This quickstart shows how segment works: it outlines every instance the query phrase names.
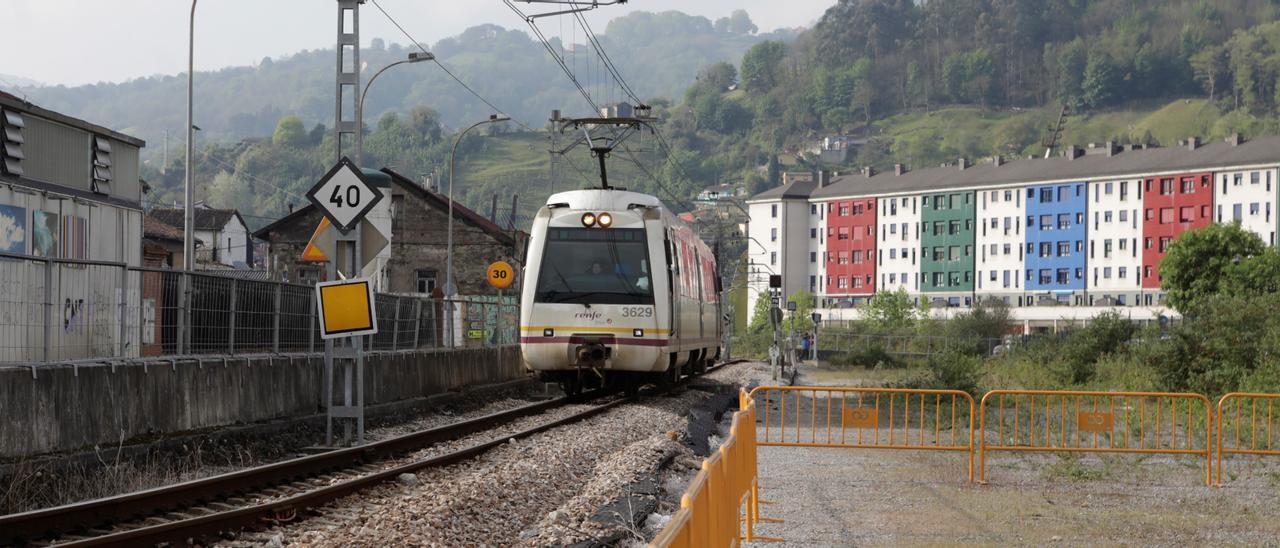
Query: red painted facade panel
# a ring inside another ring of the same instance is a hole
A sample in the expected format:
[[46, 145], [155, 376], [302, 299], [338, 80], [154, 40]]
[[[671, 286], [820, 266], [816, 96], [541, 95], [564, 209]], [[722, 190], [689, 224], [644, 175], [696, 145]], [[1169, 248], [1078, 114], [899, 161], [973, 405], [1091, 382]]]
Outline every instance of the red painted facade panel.
[[1145, 178], [1143, 184], [1143, 248], [1142, 287], [1147, 290], [1160, 288], [1159, 262], [1164, 258], [1168, 245], [1185, 231], [1208, 226], [1212, 221], [1213, 197], [1213, 174], [1206, 172], [1180, 174]]
[[876, 254], [877, 206], [875, 198], [860, 198], [851, 200], [841, 200], [829, 202], [825, 205], [827, 226], [824, 255], [826, 277], [825, 286], [827, 295], [870, 295], [875, 293], [876, 267]]

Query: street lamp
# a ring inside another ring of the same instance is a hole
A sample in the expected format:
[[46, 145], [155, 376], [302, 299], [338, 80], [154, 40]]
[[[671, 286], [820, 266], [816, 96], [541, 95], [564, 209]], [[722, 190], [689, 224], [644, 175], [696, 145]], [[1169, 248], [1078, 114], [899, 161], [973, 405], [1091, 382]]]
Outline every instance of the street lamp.
[[192, 0], [190, 18], [189, 45], [188, 87], [187, 100], [187, 133], [185, 169], [184, 211], [183, 264], [185, 271], [193, 271], [192, 266], [195, 260], [194, 253], [194, 223], [193, 200], [193, 141], [194, 137], [193, 112], [194, 46], [194, 18], [197, 0]]
[[457, 147], [468, 132], [481, 125], [509, 121], [510, 117], [491, 114], [488, 119], [475, 123], [460, 133], [453, 145], [450, 157], [450, 173], [448, 197], [447, 253], [446, 278], [445, 294], [449, 297], [457, 296], [457, 289], [455, 281], [453, 265], [454, 250], [453, 245], [453, 218], [454, 202], [452, 196], [456, 181], [455, 174], [455, 162]]
[[[380, 75], [387, 70], [395, 66], [408, 63], [414, 63], [435, 60], [435, 56], [431, 53], [427, 52], [416, 51], [410, 53], [406, 59], [400, 60], [390, 64], [377, 71], [366, 83], [361, 93], [358, 103], [356, 113], [356, 118], [363, 124], [363, 104], [368, 91], [374, 81]], [[363, 130], [357, 131], [356, 142], [356, 158], [357, 164], [362, 163], [363, 151]]]

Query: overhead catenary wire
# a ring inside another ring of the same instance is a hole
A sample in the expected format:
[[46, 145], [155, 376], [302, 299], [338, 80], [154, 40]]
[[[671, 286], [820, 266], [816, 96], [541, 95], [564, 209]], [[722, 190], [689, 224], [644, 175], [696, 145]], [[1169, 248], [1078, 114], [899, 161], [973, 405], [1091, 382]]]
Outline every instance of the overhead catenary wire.
[[561, 52], [556, 52], [545, 35], [531, 18], [518, 8], [509, 0], [503, 0], [504, 4], [525, 21], [540, 42], [553, 58], [575, 87], [594, 111], [600, 109], [591, 95], [578, 79], [575, 72], [577, 68], [571, 70], [564, 60], [563, 55], [563, 37], [561, 41]]
[[[486, 105], [496, 113], [505, 116], [518, 125], [530, 132], [536, 131], [531, 127], [496, 106], [495, 104], [483, 96], [455, 74], [435, 56], [431, 55], [433, 62], [447, 75], [467, 91]], [[370, 0], [373, 4], [413, 45], [426, 54], [431, 53], [424, 47], [393, 17], [375, 0]]]

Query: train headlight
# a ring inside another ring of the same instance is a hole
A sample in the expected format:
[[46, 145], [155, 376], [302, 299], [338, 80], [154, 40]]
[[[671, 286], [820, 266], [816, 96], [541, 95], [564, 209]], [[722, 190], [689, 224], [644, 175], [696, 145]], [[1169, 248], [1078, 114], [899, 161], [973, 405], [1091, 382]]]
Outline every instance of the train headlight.
[[586, 213], [582, 215], [581, 221], [583, 225], [589, 227], [595, 225], [596, 221], [597, 221], [596, 216], [592, 213]]
[[612, 223], [612, 218], [611, 214], [606, 212], [599, 215], [597, 221], [600, 227], [604, 228], [608, 228]]
[[642, 329], [634, 329], [633, 332], [633, 336], [638, 338], [644, 336], [644, 330]]
[[547, 328], [543, 330], [543, 336], [546, 337], [553, 337], [554, 335], [554, 329], [548, 328]]

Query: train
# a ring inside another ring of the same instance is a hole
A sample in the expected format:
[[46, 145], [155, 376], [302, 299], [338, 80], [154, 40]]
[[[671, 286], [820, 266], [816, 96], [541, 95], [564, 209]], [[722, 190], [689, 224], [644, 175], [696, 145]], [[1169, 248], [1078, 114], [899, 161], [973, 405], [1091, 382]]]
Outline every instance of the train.
[[674, 383], [684, 376], [700, 374], [722, 356], [721, 285], [715, 255], [694, 229], [679, 219], [653, 195], [619, 189], [603, 188], [563, 192], [552, 195], [534, 217], [524, 269], [520, 311], [520, 342], [525, 369], [537, 373], [544, 382], [555, 382], [570, 396], [601, 386], [614, 387], [633, 393], [644, 383]]

